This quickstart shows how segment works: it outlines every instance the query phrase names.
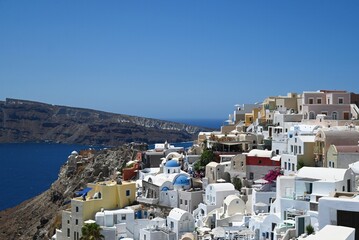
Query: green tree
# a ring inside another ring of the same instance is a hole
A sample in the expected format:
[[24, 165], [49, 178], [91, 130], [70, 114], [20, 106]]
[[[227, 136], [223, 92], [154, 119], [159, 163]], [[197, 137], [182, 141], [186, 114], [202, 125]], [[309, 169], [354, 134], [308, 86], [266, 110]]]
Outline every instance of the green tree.
[[193, 166], [195, 171], [198, 171], [203, 170], [203, 166], [202, 168], [200, 161], [196, 161]]
[[233, 178], [232, 179], [232, 183], [234, 186], [236, 190], [241, 191], [242, 186], [242, 182], [240, 178], [235, 177]]
[[310, 224], [306, 226], [306, 231], [308, 235], [310, 235], [314, 233], [314, 227]]
[[98, 224], [94, 223], [88, 223], [83, 226], [81, 230], [82, 232], [82, 238], [81, 236], [80, 240], [99, 240], [104, 239], [104, 237], [101, 233], [101, 228]]
[[205, 166], [209, 163], [215, 160], [215, 156], [212, 150], [208, 149], [205, 149], [201, 155], [200, 160], [200, 165], [204, 167]]

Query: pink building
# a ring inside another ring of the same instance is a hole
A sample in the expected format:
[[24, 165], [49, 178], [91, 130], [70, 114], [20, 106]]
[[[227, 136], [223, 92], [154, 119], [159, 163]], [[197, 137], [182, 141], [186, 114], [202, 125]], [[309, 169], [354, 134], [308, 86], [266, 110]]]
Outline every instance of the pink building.
[[347, 120], [351, 119], [351, 95], [348, 91], [343, 91], [321, 90], [317, 92], [303, 92], [303, 119], [316, 119], [317, 114], [322, 114], [328, 116], [325, 118], [332, 120]]

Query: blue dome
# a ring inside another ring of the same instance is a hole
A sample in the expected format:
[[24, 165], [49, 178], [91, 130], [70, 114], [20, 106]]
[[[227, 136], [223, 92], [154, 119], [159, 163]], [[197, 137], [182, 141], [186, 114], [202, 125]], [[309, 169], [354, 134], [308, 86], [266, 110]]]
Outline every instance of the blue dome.
[[161, 191], [168, 191], [169, 189], [169, 188], [165, 186], [165, 187], [162, 188]]
[[180, 164], [176, 161], [178, 160], [170, 160], [166, 162], [165, 167], [180, 167]]
[[185, 175], [180, 175], [176, 178], [175, 179], [173, 183], [173, 185], [182, 185], [189, 186], [190, 184], [190, 177]]

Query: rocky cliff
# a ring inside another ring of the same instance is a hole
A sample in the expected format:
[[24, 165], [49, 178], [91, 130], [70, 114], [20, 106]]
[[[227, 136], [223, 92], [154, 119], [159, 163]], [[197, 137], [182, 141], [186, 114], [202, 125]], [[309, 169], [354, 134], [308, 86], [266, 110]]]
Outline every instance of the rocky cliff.
[[88, 182], [94, 182], [108, 180], [117, 179], [116, 172], [124, 162], [134, 159], [137, 152], [145, 149], [146, 145], [126, 144], [114, 149], [108, 149], [95, 152], [89, 150], [80, 152], [81, 159], [78, 163], [78, 168], [74, 171], [70, 171], [69, 164], [64, 164], [60, 170], [57, 180], [53, 183], [49, 189], [38, 196], [26, 201], [15, 207], [0, 212], [0, 239], [14, 239], [18, 240], [25, 239], [49, 239], [54, 233], [56, 228], [61, 228], [61, 211], [70, 207], [69, 200], [74, 196], [74, 192], [84, 188]]
[[137, 142], [143, 142], [150, 143], [167, 141], [172, 142], [190, 141], [194, 139], [200, 131], [208, 131], [209, 129], [178, 123], [147, 118], [103, 112], [94, 110], [54, 105], [24, 100], [12, 99], [8, 99], [0, 102], [0, 142], [57, 142], [75, 144], [115, 146], [122, 143]]

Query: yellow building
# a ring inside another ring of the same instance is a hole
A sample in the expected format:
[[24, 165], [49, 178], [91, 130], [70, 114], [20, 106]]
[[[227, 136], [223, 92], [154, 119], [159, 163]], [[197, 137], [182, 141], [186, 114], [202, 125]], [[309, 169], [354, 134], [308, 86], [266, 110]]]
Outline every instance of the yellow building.
[[95, 214], [103, 209], [109, 210], [114, 209], [120, 209], [132, 204], [136, 198], [136, 186], [135, 182], [122, 182], [122, 184], [118, 184], [114, 181], [105, 181], [107, 182], [89, 183], [86, 188], [81, 192], [82, 196], [71, 199], [71, 209], [64, 210], [62, 214], [62, 230], [57, 230], [56, 239], [72, 239], [76, 240], [81, 238], [81, 229], [85, 221], [91, 219], [95, 219]]
[[245, 116], [245, 126], [247, 127], [249, 126], [258, 119], [259, 114], [261, 110], [260, 108], [254, 108], [251, 113], [246, 113]]
[[261, 122], [265, 122], [271, 124], [272, 124], [273, 118], [273, 113], [274, 111], [278, 111], [284, 113], [301, 113], [302, 111], [302, 97], [300, 94], [294, 93], [288, 93], [287, 96], [272, 96], [267, 98], [263, 101], [261, 111], [260, 109], [260, 114]]

